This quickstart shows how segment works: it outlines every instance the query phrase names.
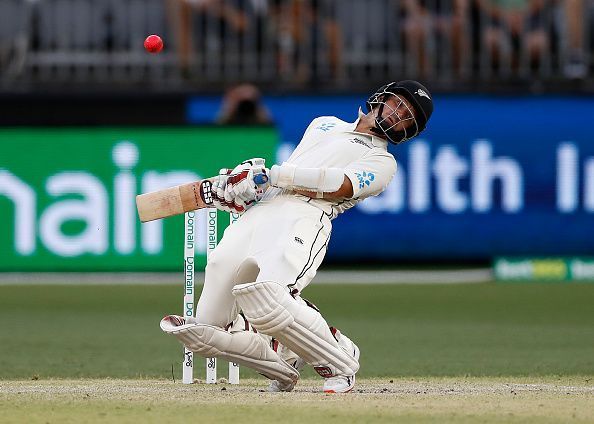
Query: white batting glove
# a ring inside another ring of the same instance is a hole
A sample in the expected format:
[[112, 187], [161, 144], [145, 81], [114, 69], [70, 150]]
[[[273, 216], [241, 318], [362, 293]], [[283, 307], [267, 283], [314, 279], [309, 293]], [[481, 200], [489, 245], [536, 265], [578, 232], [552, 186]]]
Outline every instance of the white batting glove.
[[231, 170], [227, 168], [221, 168], [218, 175], [210, 179], [212, 182], [212, 190], [213, 196], [217, 199], [223, 199], [228, 177], [231, 172]]
[[242, 162], [234, 168], [231, 172], [231, 174], [237, 174], [243, 171], [253, 169], [251, 170], [256, 170], [261, 169], [265, 167], [265, 159], [261, 158], [252, 158]]
[[[243, 202], [247, 207], [251, 206], [256, 202], [260, 200], [269, 185], [267, 175], [268, 171], [265, 167], [265, 163], [264, 159], [259, 158], [255, 158], [243, 162], [234, 169], [227, 180], [227, 184], [225, 188], [225, 201], [230, 202], [230, 201]], [[258, 184], [253, 180], [256, 175], [264, 177], [265, 183]]]
[[213, 205], [219, 210], [232, 213], [243, 213], [247, 209], [245, 203], [239, 199], [231, 199], [227, 200], [225, 197], [225, 191], [231, 171], [230, 169], [224, 168], [219, 171], [219, 175], [211, 178], [212, 184], [212, 189]]

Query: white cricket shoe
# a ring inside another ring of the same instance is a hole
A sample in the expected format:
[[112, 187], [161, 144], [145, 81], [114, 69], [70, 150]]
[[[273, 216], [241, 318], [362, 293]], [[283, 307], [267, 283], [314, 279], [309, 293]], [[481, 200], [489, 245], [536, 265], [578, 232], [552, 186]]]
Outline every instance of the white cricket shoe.
[[[271, 348], [272, 347], [281, 357], [284, 360], [299, 372], [302, 370], [306, 363], [304, 360], [299, 357], [293, 352], [273, 339]], [[290, 383], [283, 384], [277, 380], [272, 380], [269, 385], [268, 392], [289, 392], [293, 390], [298, 380], [296, 380]]]
[[[268, 392], [289, 392], [293, 390], [296, 385], [298, 380], [296, 380], [290, 383], [284, 384], [276, 380], [272, 380], [269, 385]], [[291, 365], [298, 371], [299, 371], [304, 367], [306, 363], [301, 358], [297, 358], [294, 362], [288, 363]]]
[[284, 384], [280, 382], [277, 380], [272, 380], [269, 385], [268, 390], [268, 392], [274, 393], [281, 392], [291, 392], [294, 388], [297, 382], [298, 381], [295, 381], [291, 383]]
[[176, 327], [185, 325], [186, 321], [184, 317], [176, 315], [167, 315], [162, 319], [162, 323], [161, 327], [163, 327], [163, 324], [168, 325], [172, 327]]
[[355, 374], [350, 376], [338, 376], [327, 378], [325, 381], [323, 391], [326, 393], [347, 393], [351, 391], [354, 387], [355, 383]]
[[[327, 378], [326, 379], [322, 390], [326, 393], [348, 393], [354, 388], [355, 382], [355, 374], [346, 376], [340, 375]], [[339, 344], [345, 351], [349, 353], [358, 361], [360, 357], [360, 351], [357, 345], [344, 335], [334, 328], [331, 328], [335, 337], [336, 337]]]
[[163, 330], [166, 328], [170, 328], [183, 326], [187, 324], [193, 324], [197, 322], [194, 317], [187, 318], [177, 315], [166, 315], [161, 321], [160, 325]]

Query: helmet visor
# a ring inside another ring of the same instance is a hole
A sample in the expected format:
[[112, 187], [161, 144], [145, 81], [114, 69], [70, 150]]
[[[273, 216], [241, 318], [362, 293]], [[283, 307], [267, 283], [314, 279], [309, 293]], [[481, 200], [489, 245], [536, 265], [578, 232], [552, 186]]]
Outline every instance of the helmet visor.
[[368, 101], [369, 106], [375, 115], [375, 122], [378, 129], [385, 134], [388, 139], [395, 144], [403, 142], [412, 138], [419, 133], [419, 127], [412, 104], [401, 95], [393, 92], [384, 90]]

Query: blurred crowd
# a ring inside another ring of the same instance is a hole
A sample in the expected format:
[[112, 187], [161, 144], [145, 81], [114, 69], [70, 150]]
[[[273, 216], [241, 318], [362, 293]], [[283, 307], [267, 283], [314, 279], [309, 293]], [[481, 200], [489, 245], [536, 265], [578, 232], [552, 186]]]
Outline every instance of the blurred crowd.
[[486, 73], [497, 69], [511, 75], [546, 67], [555, 67], [566, 77], [582, 78], [588, 75], [594, 13], [594, 1], [589, 0], [313, 0], [167, 0], [169, 12], [178, 42], [181, 66], [188, 69], [195, 51], [208, 51], [208, 46], [191, 47], [201, 38], [192, 27], [198, 27], [204, 41], [206, 28], [204, 18], [208, 16], [218, 19], [221, 40], [237, 37], [252, 41], [258, 51], [262, 51], [267, 43], [272, 43], [277, 54], [275, 58], [279, 74], [305, 80], [323, 71], [317, 62], [326, 63], [325, 69], [334, 77], [340, 77], [347, 55], [370, 57], [370, 62], [362, 64], [372, 66], [376, 61], [371, 54], [402, 52], [402, 68], [425, 79], [440, 70], [452, 71], [460, 78], [479, 69]]
[[174, 31], [182, 69], [191, 71], [193, 57], [197, 54], [219, 50], [219, 46], [211, 44], [227, 43], [228, 48], [236, 50], [240, 56], [244, 51], [261, 53], [274, 51], [274, 56], [254, 55], [249, 60], [253, 60], [256, 66], [274, 68], [275, 73], [303, 80], [309, 79], [316, 70], [320, 51], [324, 51], [322, 60], [327, 61], [331, 73], [335, 75], [339, 72], [342, 44], [341, 28], [336, 19], [334, 9], [339, 7], [338, 1], [303, 0], [166, 0], [171, 24]]
[[[201, 80], [206, 72], [210, 81], [247, 79], [259, 82], [289, 81], [306, 84], [314, 80], [354, 81], [372, 76], [382, 81], [386, 76], [457, 80], [489, 78], [541, 77], [581, 79], [591, 76], [594, 41], [594, 0], [148, 0], [141, 2], [120, 0], [0, 0], [0, 70], [26, 68], [27, 54], [44, 53], [47, 61], [54, 55], [67, 62], [68, 51], [84, 52], [84, 41], [74, 34], [64, 35], [59, 32], [92, 31], [103, 36], [101, 40], [92, 42], [93, 34], [87, 35], [89, 51], [113, 53], [136, 48], [134, 37], [140, 37], [149, 31], [166, 34], [166, 43], [176, 55], [171, 56], [183, 78]], [[68, 7], [74, 29], [62, 22], [59, 30], [49, 30], [56, 17], [48, 18], [45, 14], [59, 15], [61, 8]], [[138, 2], [146, 9], [140, 17], [131, 12]], [[98, 13], [104, 14], [91, 25], [83, 23]], [[89, 12], [80, 6], [86, 2], [98, 12]], [[54, 42], [45, 40], [47, 33], [55, 33]], [[21, 12], [25, 4], [29, 14]], [[126, 34], [125, 41], [116, 42]], [[121, 17], [127, 13], [130, 21]]]

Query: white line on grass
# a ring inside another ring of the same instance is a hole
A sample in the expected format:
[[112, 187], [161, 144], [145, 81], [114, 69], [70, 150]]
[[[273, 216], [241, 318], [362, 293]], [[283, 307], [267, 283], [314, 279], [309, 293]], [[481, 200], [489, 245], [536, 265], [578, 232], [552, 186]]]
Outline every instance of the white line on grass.
[[[312, 283], [317, 284], [456, 284], [485, 283], [493, 280], [491, 269], [483, 268], [481, 269], [440, 270], [387, 270], [357, 271], [347, 270], [318, 272]], [[32, 272], [30, 273], [0, 273], [0, 285], [52, 284], [61, 285], [93, 284], [100, 285], [129, 284], [147, 285], [156, 284], [182, 284], [184, 280], [183, 272], [165, 273], [129, 273], [125, 272], [109, 273], [97, 272], [79, 273], [62, 273]], [[199, 284], [204, 281], [204, 273], [196, 273], [196, 280]]]

